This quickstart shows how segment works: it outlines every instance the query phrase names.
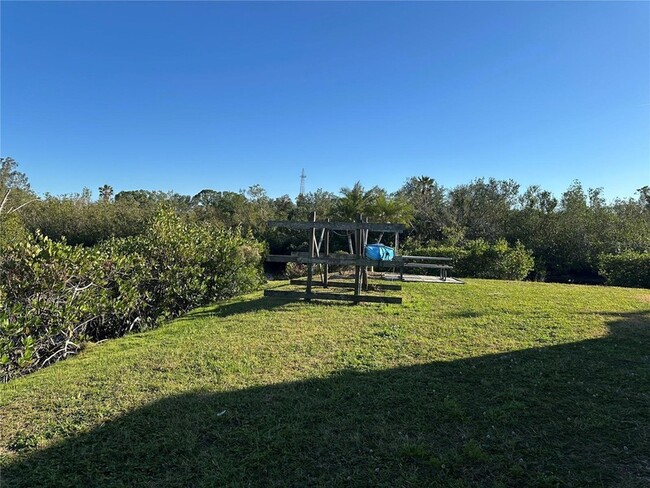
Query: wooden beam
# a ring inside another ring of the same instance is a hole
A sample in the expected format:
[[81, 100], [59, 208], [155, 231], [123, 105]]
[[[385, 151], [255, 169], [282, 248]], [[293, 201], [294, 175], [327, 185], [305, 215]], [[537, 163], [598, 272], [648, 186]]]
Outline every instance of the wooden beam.
[[[330, 250], [330, 229], [324, 229], [325, 233], [325, 256], [329, 256]], [[324, 266], [323, 284], [325, 288], [328, 286], [329, 274], [329, 264], [325, 263]], [[327, 222], [330, 222], [330, 219], [328, 217]]]
[[[306, 288], [306, 300], [309, 301], [310, 299], [312, 285], [313, 273], [313, 269], [314, 265], [312, 261], [307, 265], [308, 267], [307, 281]], [[309, 257], [313, 259], [316, 243], [316, 230], [313, 226], [310, 231]], [[310, 218], [310, 222], [315, 222], [316, 218], [316, 213], [311, 211]]]
[[403, 263], [401, 259], [395, 259], [391, 261], [386, 261], [372, 260], [364, 257], [360, 258], [353, 256], [349, 257], [335, 256], [329, 256], [313, 257], [297, 255], [267, 255], [266, 262], [295, 262], [305, 264], [324, 264], [344, 266], [365, 266], [386, 267], [399, 266]]
[[[340, 288], [354, 289], [354, 283], [350, 282], [336, 282], [328, 281], [327, 285], [323, 282], [312, 281], [312, 286], [316, 286]], [[398, 291], [402, 290], [402, 286], [394, 284], [379, 284], [371, 283], [368, 285], [370, 289]], [[290, 282], [291, 285], [300, 285], [304, 286], [306, 283], [306, 279], [291, 279]]]
[[[369, 230], [361, 230], [362, 237], [361, 241], [361, 247], [359, 255], [361, 257], [365, 257], [365, 248], [367, 245], [368, 240], [368, 236]], [[367, 291], [368, 289], [368, 271], [367, 267], [362, 267], [361, 274], [362, 290]], [[366, 217], [364, 222], [368, 223], [369, 219]]]
[[269, 221], [268, 224], [271, 227], [281, 227], [296, 230], [311, 230], [313, 227], [317, 229], [323, 229], [347, 231], [353, 231], [359, 229], [363, 229], [375, 232], [403, 232], [407, 227], [403, 224], [376, 223], [356, 222], [307, 222], [285, 221]]
[[415, 268], [438, 269], [453, 269], [453, 266], [440, 264], [436, 264], [414, 263], [406, 263], [402, 265], [404, 266], [403, 267], [411, 268]]
[[[355, 263], [355, 285], [354, 294], [356, 298], [361, 294], [361, 266], [357, 263]], [[361, 228], [357, 227], [355, 231], [355, 252], [357, 260], [362, 258], [361, 244], [362, 232]], [[357, 223], [362, 223], [363, 219], [361, 213], [357, 217]]]
[[419, 256], [412, 256], [402, 255], [401, 258], [405, 260], [409, 260], [430, 261], [452, 261], [453, 259], [454, 258], [445, 257], [441, 257]]
[[[348, 294], [328, 293], [322, 293], [318, 292], [309, 294], [309, 298], [313, 300], [335, 300], [359, 302], [387, 303], [398, 304], [402, 303], [402, 297], [366, 295], [359, 295], [357, 296]], [[264, 290], [264, 296], [292, 299], [306, 299], [308, 295], [304, 292], [267, 289], [268, 290]]]

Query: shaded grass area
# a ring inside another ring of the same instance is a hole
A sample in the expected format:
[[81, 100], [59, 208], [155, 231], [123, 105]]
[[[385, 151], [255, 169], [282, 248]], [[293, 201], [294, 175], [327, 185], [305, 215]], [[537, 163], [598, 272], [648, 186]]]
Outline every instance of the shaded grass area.
[[601, 486], [647, 486], [650, 482], [650, 307], [647, 290], [471, 280], [466, 286], [405, 285], [405, 306], [284, 303], [254, 294], [229, 303], [198, 310], [160, 329], [89, 347], [82, 355], [0, 387], [2, 467], [2, 486]]

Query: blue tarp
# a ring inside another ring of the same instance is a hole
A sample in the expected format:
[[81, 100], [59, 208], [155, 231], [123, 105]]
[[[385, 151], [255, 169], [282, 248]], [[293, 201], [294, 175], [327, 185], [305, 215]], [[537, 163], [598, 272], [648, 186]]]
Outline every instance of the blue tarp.
[[368, 259], [376, 260], [389, 261], [393, 259], [395, 255], [395, 251], [393, 248], [386, 246], [382, 244], [370, 244], [365, 247], [365, 254]]

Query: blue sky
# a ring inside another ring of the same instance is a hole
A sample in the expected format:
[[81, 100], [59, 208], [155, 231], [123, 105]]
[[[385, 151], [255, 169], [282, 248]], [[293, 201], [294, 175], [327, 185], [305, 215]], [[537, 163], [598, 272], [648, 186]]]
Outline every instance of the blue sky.
[[449, 187], [480, 177], [513, 178], [524, 186], [536, 183], [558, 195], [576, 178], [587, 187], [604, 187], [607, 198], [633, 196], [634, 190], [650, 182], [650, 4], [646, 2], [553, 3], [549, 2], [421, 3], [11, 2], [1, 1], [1, 154], [16, 159], [38, 193], [69, 193], [110, 183], [116, 191], [144, 188], [194, 194], [205, 188], [237, 191], [259, 182], [273, 196], [298, 194], [300, 170], [305, 167], [308, 191], [320, 187], [334, 192], [357, 181], [396, 190], [409, 176], [426, 175]]

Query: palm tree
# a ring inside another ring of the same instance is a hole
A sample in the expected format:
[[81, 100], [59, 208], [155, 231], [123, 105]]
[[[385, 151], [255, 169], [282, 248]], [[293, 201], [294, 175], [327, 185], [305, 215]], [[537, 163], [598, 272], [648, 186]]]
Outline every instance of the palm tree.
[[418, 192], [423, 195], [431, 193], [435, 184], [435, 180], [425, 175], [415, 178], [415, 186]]
[[112, 199], [114, 192], [114, 190], [112, 186], [106, 184], [101, 187], [99, 187], [99, 194], [101, 201], [106, 202], [110, 202]]
[[[374, 204], [373, 214], [379, 221], [387, 223], [399, 223], [408, 224], [413, 218], [414, 209], [404, 198], [398, 197], [387, 197], [384, 193], [380, 193], [376, 198]], [[378, 239], [378, 243], [382, 240], [384, 233], [382, 232]]]
[[[374, 203], [376, 199], [378, 191], [376, 187], [366, 191], [358, 180], [352, 188], [345, 187], [340, 190], [342, 196], [336, 201], [335, 213], [336, 217], [346, 221], [354, 221], [359, 214], [364, 214], [373, 213]], [[350, 254], [354, 253], [352, 242], [352, 232], [347, 233]]]

